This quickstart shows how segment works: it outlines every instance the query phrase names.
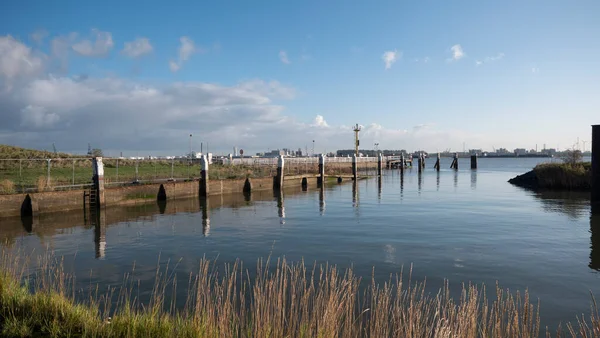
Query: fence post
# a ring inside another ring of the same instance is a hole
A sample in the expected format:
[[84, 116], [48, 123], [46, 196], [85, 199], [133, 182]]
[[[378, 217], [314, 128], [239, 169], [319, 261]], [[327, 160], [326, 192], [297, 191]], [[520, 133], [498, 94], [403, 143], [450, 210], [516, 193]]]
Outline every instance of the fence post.
[[47, 159], [47, 178], [46, 187], [50, 187], [50, 181], [51, 163], [51, 159]]
[[116, 181], [119, 182], [119, 159], [117, 159], [116, 162]]
[[592, 125], [592, 155], [592, 194], [591, 199], [593, 203], [600, 203], [600, 125]]
[[99, 208], [103, 206], [105, 202], [104, 189], [104, 170], [103, 166], [102, 157], [93, 157], [93, 182], [96, 194], [97, 194], [96, 199], [96, 205], [95, 207]]
[[319, 157], [319, 163], [318, 167], [319, 171], [319, 176], [317, 179], [317, 185], [320, 186], [324, 183], [325, 175], [325, 155], [321, 154]]
[[174, 158], [172, 159], [171, 168], [171, 180], [174, 180]]
[[21, 188], [21, 192], [23, 192], [23, 187], [22, 170], [22, 161], [20, 158], [19, 163], [19, 177]]
[[139, 159], [136, 159], [135, 168], [135, 182], [138, 182], [139, 180]]
[[205, 198], [209, 196], [209, 163], [207, 158], [205, 154], [200, 157], [201, 167], [201, 172], [199, 184], [200, 184], [199, 191], [200, 196], [201, 198]]
[[284, 156], [280, 155], [278, 159], [277, 168], [277, 172], [275, 177], [274, 180], [273, 188], [276, 190], [281, 190], [283, 189], [284, 179]]
[[73, 158], [72, 163], [72, 185], [75, 185], [75, 161]]
[[357, 158], [356, 154], [353, 154], [352, 161], [352, 172], [353, 178], [356, 182], [357, 176]]

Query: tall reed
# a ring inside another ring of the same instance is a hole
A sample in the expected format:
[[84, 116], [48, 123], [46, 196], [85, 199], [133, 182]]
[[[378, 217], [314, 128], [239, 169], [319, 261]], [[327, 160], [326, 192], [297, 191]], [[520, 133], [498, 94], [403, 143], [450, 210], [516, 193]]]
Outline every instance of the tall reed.
[[[284, 258], [274, 261], [258, 260], [254, 276], [240, 261], [219, 265], [204, 258], [199, 261], [198, 272], [189, 275], [186, 288], [187, 294], [185, 304], [175, 304], [175, 296], [179, 284], [173, 267], [168, 264], [157, 268], [150, 301], [142, 303], [134, 291], [140, 287], [133, 274], [125, 275], [120, 287], [102, 291], [96, 286], [88, 289], [85, 301], [81, 301], [81, 291], [75, 290], [75, 277], [65, 272], [63, 260], [46, 253], [37, 257], [3, 249], [0, 259], [0, 323], [3, 336], [19, 336], [160, 337], [538, 337], [540, 333], [539, 304], [533, 305], [526, 290], [523, 294], [505, 291], [496, 285], [494, 299], [487, 299], [485, 288], [466, 283], [457, 297], [451, 297], [448, 281], [436, 294], [426, 292], [425, 282], [413, 282], [401, 273], [378, 284], [371, 275], [371, 282], [365, 283], [349, 269], [340, 269], [328, 264], [307, 266], [304, 262], [290, 263]], [[595, 337], [599, 335], [600, 323], [595, 301], [590, 319], [581, 318], [573, 325], [569, 324], [565, 333], [571, 336]]]

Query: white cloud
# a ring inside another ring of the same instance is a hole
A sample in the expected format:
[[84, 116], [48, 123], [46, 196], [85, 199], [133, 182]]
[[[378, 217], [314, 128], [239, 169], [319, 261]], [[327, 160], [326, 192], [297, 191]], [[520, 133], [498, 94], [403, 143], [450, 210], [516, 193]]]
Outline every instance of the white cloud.
[[451, 47], [450, 50], [452, 54], [452, 58], [449, 60], [457, 61], [461, 59], [466, 56], [460, 44], [456, 44]]
[[34, 55], [29, 47], [9, 36], [0, 37], [0, 76], [9, 81], [20, 77], [34, 74], [42, 69], [42, 59]]
[[498, 61], [504, 58], [505, 54], [501, 52], [495, 56], [491, 57], [486, 57], [485, 59], [481, 60], [476, 60], [475, 62], [476, 66], [479, 66], [485, 63], [489, 63], [493, 62]]
[[169, 67], [172, 72], [177, 72], [182, 67], [184, 62], [188, 61], [192, 54], [196, 52], [201, 52], [202, 50], [196, 47], [194, 41], [190, 38], [183, 35], [180, 39], [180, 46], [178, 52], [178, 61], [171, 60], [169, 63]]
[[[307, 140], [318, 139], [316, 151], [352, 148], [353, 137], [352, 126], [331, 125], [321, 114], [311, 118], [299, 118], [287, 113], [282, 103], [295, 97], [295, 89], [279, 82], [255, 79], [228, 86], [201, 82], [184, 82], [155, 84], [112, 77], [103, 78], [48, 75], [44, 57], [33, 56], [29, 47], [9, 37], [2, 37], [0, 43], [0, 84], [0, 111], [2, 115], [0, 126], [0, 144], [18, 141], [20, 147], [45, 148], [52, 139], [64, 150], [85, 153], [88, 142], [113, 154], [123, 151], [125, 155], [176, 155], [186, 153], [189, 134], [202, 135], [202, 141], [210, 143], [215, 152], [229, 152], [233, 145], [242, 146], [249, 153], [284, 147], [293, 148], [304, 147]], [[481, 138], [458, 131], [447, 132], [421, 126], [406, 130], [388, 128], [376, 123], [365, 123], [361, 136], [362, 145], [380, 142], [380, 149], [395, 148], [400, 144], [411, 151], [418, 148], [433, 149], [441, 144], [458, 148], [462, 143], [481, 144]], [[14, 80], [10, 91], [6, 90], [10, 79]], [[30, 70], [29, 64], [35, 65], [36, 72]], [[4, 47], [7, 42], [11, 48]], [[22, 57], [29, 61], [24, 63]]]
[[322, 115], [317, 115], [314, 120], [313, 126], [318, 127], [329, 127], [329, 126]]
[[387, 51], [383, 53], [382, 58], [383, 61], [385, 65], [385, 69], [390, 69], [395, 62], [402, 56], [402, 52], [397, 52], [397, 50], [393, 50], [395, 51]]
[[133, 41], [124, 43], [124, 47], [121, 53], [126, 56], [132, 58], [137, 58], [144, 55], [151, 53], [153, 51], [153, 47], [150, 42], [148, 38], [138, 38]]
[[286, 51], [281, 50], [279, 53], [279, 58], [281, 62], [285, 64], [289, 64], [291, 63], [289, 59]]
[[99, 57], [107, 55], [113, 47], [114, 45], [112, 38], [112, 34], [109, 32], [104, 32], [93, 28], [92, 33], [96, 41], [92, 41], [92, 39], [85, 39], [78, 42], [73, 45], [72, 48], [75, 52], [83, 56], [94, 57]]

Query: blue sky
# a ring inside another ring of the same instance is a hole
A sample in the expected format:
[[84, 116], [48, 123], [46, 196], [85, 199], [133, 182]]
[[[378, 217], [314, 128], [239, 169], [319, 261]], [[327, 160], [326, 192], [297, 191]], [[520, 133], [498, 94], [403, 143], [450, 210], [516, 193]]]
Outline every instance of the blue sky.
[[[557, 146], [564, 149], [573, 145], [578, 138], [589, 141], [590, 125], [600, 123], [599, 66], [600, 1], [364, 1], [232, 1], [210, 2], [175, 1], [161, 2], [3, 1], [0, 17], [0, 92], [6, 124], [0, 127], [0, 143], [46, 148], [53, 142], [70, 151], [86, 150], [88, 142], [111, 151], [173, 153], [189, 140], [179, 135], [198, 134], [194, 141], [210, 142], [215, 150], [226, 152], [235, 145], [253, 152], [281, 147], [303, 147], [315, 138], [317, 151], [352, 147], [352, 134], [347, 127], [356, 123], [364, 125], [363, 145], [379, 142], [381, 148], [396, 148], [437, 150], [471, 148]], [[146, 41], [125, 53], [125, 43]], [[101, 128], [112, 132], [98, 132], [93, 128]]]

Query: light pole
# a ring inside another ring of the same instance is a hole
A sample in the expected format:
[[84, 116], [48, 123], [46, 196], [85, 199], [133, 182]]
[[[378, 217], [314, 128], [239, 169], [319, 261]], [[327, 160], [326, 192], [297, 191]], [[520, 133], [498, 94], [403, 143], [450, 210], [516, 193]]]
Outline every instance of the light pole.
[[188, 165], [188, 177], [190, 177], [190, 168], [192, 164], [192, 134], [190, 134], [189, 137], [190, 137], [189, 142], [189, 160], [190, 158]]
[[314, 151], [315, 145], [315, 140], [312, 140], [313, 145], [312, 146], [312, 155], [314, 158], [315, 154], [315, 149]]
[[378, 155], [378, 149], [379, 143], [375, 143], [375, 147], [376, 155]]

